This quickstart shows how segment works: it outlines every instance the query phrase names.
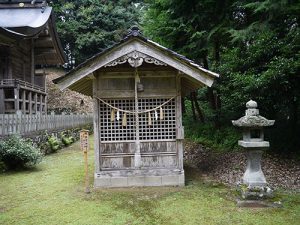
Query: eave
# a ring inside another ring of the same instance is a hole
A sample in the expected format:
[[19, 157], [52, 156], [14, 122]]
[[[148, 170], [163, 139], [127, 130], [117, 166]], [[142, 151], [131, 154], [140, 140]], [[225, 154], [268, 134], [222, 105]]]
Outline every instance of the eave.
[[[107, 64], [121, 57], [134, 51], [137, 51], [147, 55], [163, 62], [182, 73], [184, 78], [190, 81], [185, 83], [188, 89], [193, 90], [202, 86], [211, 86], [215, 78], [219, 77], [219, 75], [213, 72], [204, 69], [197, 64], [181, 55], [163, 47], [156, 43], [140, 36], [130, 36], [123, 40], [119, 43], [89, 59], [65, 75], [54, 80], [54, 83], [58, 84], [60, 89], [70, 88], [81, 93], [91, 95], [92, 86], [87, 87], [88, 82], [91, 86], [91, 82], [86, 79], [87, 77]], [[90, 89], [90, 91], [82, 91], [85, 90]], [[80, 86], [84, 86], [84, 88]]]
[[[67, 59], [62, 47], [55, 28], [55, 24], [53, 12], [51, 7], [46, 6], [34, 5], [27, 6], [22, 8], [18, 7], [14, 7], [8, 4], [1, 4], [0, 10], [0, 14], [2, 21], [0, 21], [0, 35], [2, 42], [7, 43], [15, 43], [25, 39], [31, 39], [36, 42], [35, 51], [35, 64], [42, 65], [61, 65], [67, 62]], [[48, 40], [44, 42], [43, 40]]]

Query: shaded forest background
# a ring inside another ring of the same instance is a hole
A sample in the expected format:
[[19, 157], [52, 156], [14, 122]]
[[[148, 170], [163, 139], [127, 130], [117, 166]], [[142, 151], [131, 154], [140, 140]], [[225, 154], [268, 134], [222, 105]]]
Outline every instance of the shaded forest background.
[[148, 0], [142, 1], [120, 0], [114, 1], [102, 0], [72, 0], [58, 1], [54, 0], [50, 2], [56, 12], [58, 31], [69, 59], [68, 68], [74, 67], [93, 55], [101, 51], [122, 39], [132, 25], [139, 25], [145, 35], [155, 41], [194, 60], [205, 68], [221, 74], [211, 88], [203, 88], [196, 92], [191, 93], [185, 100], [185, 117], [184, 121], [187, 136], [197, 141], [215, 148], [231, 150], [237, 148], [237, 141], [240, 137], [239, 132], [232, 127], [231, 120], [239, 118], [244, 114], [245, 104], [248, 100], [252, 99], [258, 102], [261, 114], [267, 118], [276, 120], [275, 126], [268, 130], [267, 137], [271, 142], [272, 151], [286, 155], [300, 157], [300, 41], [299, 28], [300, 2], [296, 0], [187, 0]]

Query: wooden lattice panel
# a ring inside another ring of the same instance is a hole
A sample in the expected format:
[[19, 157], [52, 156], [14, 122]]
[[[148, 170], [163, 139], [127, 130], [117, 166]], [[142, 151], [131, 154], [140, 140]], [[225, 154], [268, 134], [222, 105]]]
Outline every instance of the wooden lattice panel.
[[[176, 111], [175, 98], [162, 107], [163, 113], [163, 119], [160, 118], [160, 109], [156, 109], [157, 115], [157, 120], [155, 116], [155, 111], [151, 111], [151, 123], [149, 123], [149, 112], [139, 114], [139, 138], [141, 141], [146, 140], [176, 140]], [[120, 117], [119, 121], [115, 112], [115, 121], [111, 121], [112, 108], [101, 102], [100, 103], [100, 139], [102, 143], [108, 142], [131, 141], [136, 141], [136, 134], [135, 115], [127, 113], [127, 122], [126, 126], [122, 126], [122, 120], [124, 113], [120, 111]], [[138, 100], [139, 111], [153, 109], [169, 100], [165, 98], [144, 98]], [[116, 99], [112, 100], [105, 100], [105, 102], [119, 109], [125, 110], [134, 111], [135, 105], [134, 99]]]
[[[117, 114], [115, 111], [115, 117], [114, 121], [111, 121], [111, 115], [112, 111], [111, 107], [110, 107], [105, 104], [100, 102], [100, 113], [99, 117], [100, 121], [100, 138], [101, 142], [124, 141], [135, 141], [135, 119], [134, 114], [126, 114], [127, 118], [127, 126], [122, 126], [122, 120], [124, 113], [120, 111], [120, 118], [121, 119], [117, 120]], [[134, 111], [135, 106], [134, 99], [124, 99], [120, 100], [114, 99], [116, 100], [104, 100], [109, 104], [117, 108], [124, 110]]]
[[[176, 139], [176, 124], [175, 103], [175, 98], [162, 107], [163, 113], [163, 117], [161, 121], [160, 116], [160, 109], [156, 110], [158, 119], [155, 118], [155, 111], [150, 111], [151, 117], [151, 125], [149, 125], [149, 114], [147, 113], [140, 114], [139, 119], [139, 132], [140, 140], [172, 140]], [[146, 110], [155, 108], [161, 105], [169, 99], [154, 98], [152, 99], [146, 98], [144, 99], [139, 99], [138, 104], [139, 102], [139, 110]]]

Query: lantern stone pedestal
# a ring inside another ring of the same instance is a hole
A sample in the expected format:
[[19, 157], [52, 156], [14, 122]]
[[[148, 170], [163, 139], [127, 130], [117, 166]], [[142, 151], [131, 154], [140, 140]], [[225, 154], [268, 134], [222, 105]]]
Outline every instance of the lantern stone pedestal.
[[[261, 161], [262, 155], [265, 149], [269, 147], [269, 142], [264, 141], [264, 136], [263, 127], [270, 126], [274, 124], [275, 120], [269, 120], [259, 115], [259, 111], [257, 108], [257, 103], [251, 100], [246, 103], [247, 110], [246, 111], [246, 115], [236, 121], [232, 121], [233, 125], [243, 128], [243, 140], [241, 140], [237, 143], [245, 149], [247, 158], [247, 166], [242, 180], [242, 184], [239, 185], [241, 192], [242, 198], [246, 200], [256, 200], [261, 200], [272, 196], [272, 189], [268, 185], [265, 177], [261, 168]], [[252, 206], [253, 202], [251, 201]]]
[[248, 149], [246, 150], [247, 162], [247, 166], [242, 181], [241, 190], [242, 198], [245, 199], [261, 199], [265, 198], [270, 197], [272, 196], [272, 192], [271, 188], [269, 188], [261, 167], [261, 161], [262, 155], [264, 151], [263, 149]]

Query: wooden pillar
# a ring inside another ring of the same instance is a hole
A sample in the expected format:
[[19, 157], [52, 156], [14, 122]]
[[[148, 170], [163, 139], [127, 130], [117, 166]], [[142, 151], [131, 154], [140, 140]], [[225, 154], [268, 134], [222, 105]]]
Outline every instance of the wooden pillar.
[[34, 84], [35, 84], [34, 75], [35, 77], [35, 69], [34, 54], [34, 39], [32, 39], [31, 42], [31, 61], [30, 59], [31, 67], [31, 83]]
[[28, 95], [29, 105], [29, 114], [32, 114], [32, 93], [30, 90]]
[[181, 95], [181, 75], [178, 73], [176, 76], [176, 88], [177, 92], [176, 101], [176, 121], [177, 135], [176, 133], [177, 139], [177, 148], [178, 160], [178, 165], [180, 170], [183, 170], [183, 144], [184, 132], [182, 124], [182, 114]]
[[47, 93], [47, 88], [46, 75], [44, 68], [43, 71], [43, 87], [46, 93]]
[[8, 53], [8, 79], [12, 79], [13, 78], [12, 63], [11, 50], [12, 52], [11, 48], [13, 47], [10, 47]]
[[43, 112], [43, 94], [40, 94], [39, 103], [40, 101], [40, 106], [39, 111], [41, 115]]
[[22, 90], [22, 109], [21, 109], [24, 115], [25, 113], [26, 115], [26, 90]]
[[38, 101], [36, 100], [38, 100], [37, 95], [37, 93], [34, 93], [34, 101], [35, 103], [34, 108], [34, 112], [36, 115], [38, 111], [37, 108]]
[[4, 114], [5, 112], [5, 100], [4, 102], [5, 98], [4, 93], [4, 89], [0, 89], [0, 114]]
[[19, 109], [19, 86], [17, 85], [18, 86], [14, 88], [14, 107], [16, 113]]
[[[99, 125], [99, 100], [94, 97], [93, 102], [93, 113], [94, 119], [93, 117], [94, 133], [94, 145], [95, 163], [95, 173], [100, 172], [100, 159], [101, 155], [100, 142], [100, 129], [101, 129]], [[98, 83], [98, 79], [94, 78], [93, 81], [93, 96], [96, 96], [97, 96]]]
[[134, 164], [136, 169], [141, 167], [142, 160], [141, 158], [140, 145], [139, 128], [139, 114], [137, 113], [138, 111], [138, 94], [137, 85], [139, 81], [138, 72], [136, 67], [135, 70], [135, 131], [136, 129], [135, 136], [136, 134], [135, 147]]
[[47, 113], [47, 95], [48, 94], [44, 95], [44, 111], [46, 115]]

